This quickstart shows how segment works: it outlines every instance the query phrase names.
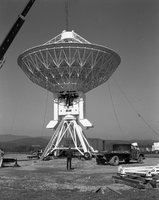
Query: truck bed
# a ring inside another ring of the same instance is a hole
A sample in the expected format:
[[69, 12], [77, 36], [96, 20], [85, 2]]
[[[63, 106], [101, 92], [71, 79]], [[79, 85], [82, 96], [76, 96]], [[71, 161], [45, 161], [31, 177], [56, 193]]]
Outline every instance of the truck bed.
[[123, 152], [119, 151], [120, 152], [116, 151], [113, 151], [109, 152], [100, 152], [97, 156], [96, 158], [97, 164], [105, 164], [109, 163], [110, 160], [115, 156], [117, 156], [119, 159], [119, 161], [123, 161], [130, 157], [130, 152], [126, 151]]

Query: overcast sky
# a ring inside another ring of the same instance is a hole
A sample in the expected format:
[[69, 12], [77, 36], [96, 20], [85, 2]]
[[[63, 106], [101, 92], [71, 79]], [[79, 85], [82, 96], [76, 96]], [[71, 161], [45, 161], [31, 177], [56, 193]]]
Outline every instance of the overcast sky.
[[[159, 139], [159, 113], [159, 12], [159, 0], [69, 0], [69, 28], [90, 42], [111, 48], [119, 54], [121, 58], [121, 63], [109, 81], [87, 93], [86, 99], [87, 107], [87, 118], [93, 123], [94, 128], [85, 132], [88, 137], [94, 137], [108, 139]], [[35, 136], [40, 136], [51, 135], [53, 131], [44, 129], [53, 116], [53, 94], [49, 93], [44, 89], [39, 86], [32, 83], [26, 76], [17, 64], [17, 59], [20, 54], [27, 49], [44, 43], [62, 32], [66, 26], [65, 0], [37, 0], [29, 12], [23, 26], [5, 55], [6, 61], [3, 67], [0, 71], [0, 134], [11, 134]], [[29, 0], [0, 0], [0, 43], [1, 43], [28, 1]]]

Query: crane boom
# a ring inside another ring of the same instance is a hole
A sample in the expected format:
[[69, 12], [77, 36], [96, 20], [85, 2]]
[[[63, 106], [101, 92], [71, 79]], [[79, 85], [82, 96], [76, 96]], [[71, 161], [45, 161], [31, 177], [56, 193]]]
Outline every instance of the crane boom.
[[18, 18], [14, 24], [13, 25], [9, 32], [0, 46], [0, 69], [3, 65], [4, 61], [4, 56], [9, 47], [13, 41], [15, 37], [25, 21], [25, 18], [27, 14], [32, 6], [34, 4], [35, 0], [29, 0], [29, 1], [21, 13], [18, 17]]

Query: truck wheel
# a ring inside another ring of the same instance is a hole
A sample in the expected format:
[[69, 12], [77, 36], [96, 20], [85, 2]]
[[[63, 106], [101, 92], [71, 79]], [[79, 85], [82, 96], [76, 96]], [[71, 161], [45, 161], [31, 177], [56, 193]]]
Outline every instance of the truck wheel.
[[143, 163], [143, 156], [140, 155], [138, 158], [138, 163], [141, 163], [139, 164]]
[[87, 160], [90, 160], [91, 158], [91, 154], [89, 152], [85, 152], [84, 154], [84, 158]]
[[113, 156], [109, 162], [109, 164], [115, 166], [119, 165], [119, 157], [117, 156]]

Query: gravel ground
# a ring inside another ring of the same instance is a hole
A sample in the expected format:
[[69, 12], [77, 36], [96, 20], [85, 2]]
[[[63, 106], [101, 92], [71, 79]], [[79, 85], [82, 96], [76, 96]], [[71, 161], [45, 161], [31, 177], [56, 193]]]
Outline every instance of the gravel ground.
[[[117, 174], [118, 167], [114, 166], [106, 165], [96, 165], [95, 158], [89, 161], [74, 159], [72, 163], [73, 170], [67, 171], [66, 168], [66, 159], [54, 159], [49, 161], [31, 160], [27, 160], [27, 155], [9, 154], [4, 157], [14, 158], [18, 158], [18, 163], [21, 167], [8, 166], [0, 169], [0, 199], [6, 200], [35, 199], [33, 200], [40, 199], [54, 199], [58, 200], [67, 199], [71, 200], [98, 199], [122, 199], [124, 200], [128, 198], [130, 199], [144, 199], [149, 200], [154, 199], [158, 200], [159, 192], [157, 189], [143, 191], [132, 188], [123, 184], [115, 184], [111, 176]], [[159, 164], [159, 158], [146, 158], [142, 165], [154, 165]], [[142, 166], [134, 162], [126, 165], [123, 162], [122, 166]]]

